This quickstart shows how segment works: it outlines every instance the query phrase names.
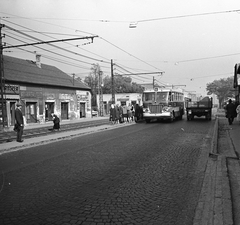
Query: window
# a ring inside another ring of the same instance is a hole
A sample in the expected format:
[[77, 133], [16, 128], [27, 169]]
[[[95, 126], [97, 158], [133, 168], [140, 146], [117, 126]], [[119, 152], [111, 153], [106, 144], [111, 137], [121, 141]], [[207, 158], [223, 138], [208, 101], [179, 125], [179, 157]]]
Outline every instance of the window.
[[144, 93], [144, 97], [145, 101], [149, 101], [154, 100], [154, 93]]
[[157, 95], [157, 102], [163, 102], [164, 101], [165, 102], [167, 98], [167, 92], [158, 92]]

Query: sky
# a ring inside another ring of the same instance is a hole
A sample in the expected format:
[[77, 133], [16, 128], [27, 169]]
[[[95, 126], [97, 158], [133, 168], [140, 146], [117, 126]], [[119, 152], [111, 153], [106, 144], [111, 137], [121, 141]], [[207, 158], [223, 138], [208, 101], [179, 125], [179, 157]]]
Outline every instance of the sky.
[[[168, 0], [58, 0], [0, 0], [0, 12], [1, 24], [6, 25], [2, 30], [2, 42], [7, 46], [14, 46], [45, 41], [60, 40], [56, 43], [33, 45], [21, 47], [3, 48], [3, 55], [26, 59], [35, 61], [35, 52], [41, 55], [41, 63], [55, 66], [67, 73], [83, 78], [88, 75], [93, 64], [99, 64], [104, 76], [111, 76], [111, 59], [113, 63], [114, 74], [131, 74], [133, 81], [140, 84], [156, 82], [160, 85], [172, 85], [183, 88], [186, 92], [207, 95], [206, 85], [216, 80], [233, 76], [234, 65], [240, 62], [240, 33], [238, 29], [240, 21], [240, 0], [234, 0]], [[72, 41], [60, 41], [71, 38], [85, 38]], [[92, 42], [85, 37], [94, 37]], [[130, 28], [130, 25], [135, 25], [135, 28]]]

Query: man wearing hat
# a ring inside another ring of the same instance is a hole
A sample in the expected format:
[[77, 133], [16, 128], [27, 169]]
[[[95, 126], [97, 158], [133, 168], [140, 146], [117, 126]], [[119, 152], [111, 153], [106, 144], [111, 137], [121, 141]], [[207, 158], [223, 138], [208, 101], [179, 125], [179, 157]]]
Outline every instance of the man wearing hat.
[[17, 107], [15, 111], [15, 119], [17, 127], [17, 142], [23, 142], [22, 137], [23, 132], [24, 124], [23, 116], [21, 110], [22, 105], [21, 103], [17, 103], [16, 107], [17, 105]]

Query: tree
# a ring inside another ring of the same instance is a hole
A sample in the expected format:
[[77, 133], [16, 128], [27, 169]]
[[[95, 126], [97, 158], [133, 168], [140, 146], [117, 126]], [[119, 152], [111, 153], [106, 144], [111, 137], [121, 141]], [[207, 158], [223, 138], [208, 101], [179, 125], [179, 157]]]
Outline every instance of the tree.
[[219, 106], [221, 107], [224, 101], [227, 100], [228, 97], [234, 97], [235, 94], [233, 88], [233, 77], [228, 77], [228, 78], [217, 80], [215, 80], [211, 83], [207, 83], [207, 85], [206, 89], [208, 92], [207, 94], [209, 95], [214, 94], [216, 95], [219, 101]]
[[[131, 77], [127, 77], [120, 75], [114, 75], [114, 83], [115, 93], [142, 93], [144, 88], [140, 85], [134, 82], [133, 83]], [[93, 64], [92, 68], [91, 66], [91, 71], [88, 76], [85, 77], [84, 82], [87, 85], [91, 88], [92, 92], [92, 106], [96, 106], [97, 104], [97, 99], [99, 80], [99, 76], [103, 77], [103, 75], [100, 67], [99, 64]], [[105, 94], [111, 94], [112, 92], [112, 80], [110, 76], [107, 76], [103, 78], [102, 85], [102, 93]]]
[[[143, 91], [143, 90], [142, 86], [134, 82], [131, 81], [133, 80], [129, 77], [125, 77], [121, 75], [115, 75], [114, 78], [114, 83], [115, 93], [142, 93]], [[106, 76], [103, 80], [103, 94], [108, 94], [112, 93], [112, 80], [110, 76]]]
[[92, 105], [95, 106], [97, 105], [97, 101], [96, 96], [98, 92], [99, 75], [100, 71], [101, 73], [101, 69], [99, 65], [100, 64], [93, 64], [92, 68], [91, 66], [91, 71], [88, 76], [85, 77], [84, 82], [86, 84], [91, 88], [92, 92]]

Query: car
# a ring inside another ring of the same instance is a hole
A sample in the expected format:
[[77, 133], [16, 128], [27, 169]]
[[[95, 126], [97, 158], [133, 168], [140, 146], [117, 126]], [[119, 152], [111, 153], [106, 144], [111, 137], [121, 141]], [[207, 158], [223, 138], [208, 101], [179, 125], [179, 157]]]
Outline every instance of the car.
[[98, 111], [94, 110], [92, 110], [92, 116], [98, 116]]

